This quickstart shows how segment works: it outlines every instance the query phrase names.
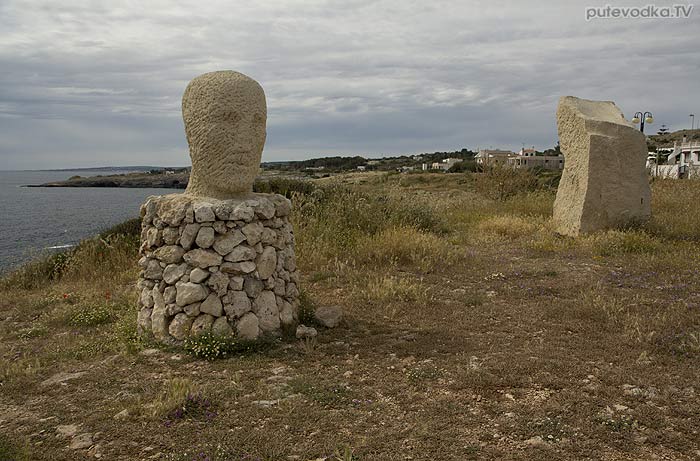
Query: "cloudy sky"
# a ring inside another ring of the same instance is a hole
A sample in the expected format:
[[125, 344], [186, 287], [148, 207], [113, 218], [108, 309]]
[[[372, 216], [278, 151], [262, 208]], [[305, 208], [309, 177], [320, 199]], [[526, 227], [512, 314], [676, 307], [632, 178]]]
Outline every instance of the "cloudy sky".
[[620, 3], [612, 1], [463, 1], [351, 0], [301, 1], [284, 0], [238, 1], [63, 1], [0, 0], [0, 169], [75, 167], [110, 165], [189, 165], [179, 101], [189, 79], [211, 70], [234, 69], [260, 81], [268, 100], [268, 139], [262, 160], [269, 161], [355, 154], [370, 156], [490, 147], [517, 149], [524, 144], [542, 149], [556, 144], [555, 108], [559, 96], [566, 95], [615, 101], [627, 116], [640, 109], [654, 112], [653, 132], [664, 122], [672, 129], [689, 128], [689, 113], [700, 114], [700, 4], [688, 19], [585, 19], [586, 6], [642, 6], [650, 1]]

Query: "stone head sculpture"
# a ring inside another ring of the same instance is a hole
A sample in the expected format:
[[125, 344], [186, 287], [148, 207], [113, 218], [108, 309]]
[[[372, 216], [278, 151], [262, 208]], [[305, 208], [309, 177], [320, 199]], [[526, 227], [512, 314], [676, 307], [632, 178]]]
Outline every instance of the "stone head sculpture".
[[251, 193], [254, 180], [258, 173], [266, 135], [266, 102], [263, 88], [254, 80], [236, 71], [218, 71], [197, 76], [188, 85], [182, 98], [182, 110], [186, 134], [192, 162], [192, 168], [186, 193], [198, 196], [226, 199]]

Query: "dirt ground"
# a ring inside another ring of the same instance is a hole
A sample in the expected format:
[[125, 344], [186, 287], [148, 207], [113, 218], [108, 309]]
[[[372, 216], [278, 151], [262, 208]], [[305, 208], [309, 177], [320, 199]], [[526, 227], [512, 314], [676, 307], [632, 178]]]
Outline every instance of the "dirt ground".
[[[119, 322], [82, 326], [64, 321], [84, 284], [53, 283], [36, 290], [7, 290], [0, 295], [0, 458], [56, 461], [100, 458], [108, 460], [166, 459], [191, 460], [302, 460], [636, 459], [700, 459], [700, 413], [698, 379], [700, 375], [700, 275], [695, 242], [675, 244], [677, 251], [649, 250], [608, 254], [562, 246], [545, 247], [540, 240], [507, 232], [476, 236], [475, 228], [456, 228], [444, 238], [452, 256], [434, 264], [359, 265], [351, 268], [330, 263], [320, 271], [304, 266], [304, 290], [316, 305], [341, 305], [345, 321], [336, 329], [321, 329], [316, 342], [286, 338], [263, 350], [211, 362], [147, 345], [127, 349], [119, 345]], [[181, 384], [198, 396], [182, 417], [172, 412], [163, 396]], [[106, 303], [132, 300], [129, 283], [113, 282]], [[440, 186], [414, 184], [404, 190], [440, 194]]]

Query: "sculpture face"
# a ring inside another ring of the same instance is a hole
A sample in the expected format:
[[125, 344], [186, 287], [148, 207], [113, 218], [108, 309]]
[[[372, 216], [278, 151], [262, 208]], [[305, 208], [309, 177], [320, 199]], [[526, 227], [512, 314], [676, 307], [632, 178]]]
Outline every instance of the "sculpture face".
[[201, 75], [190, 82], [183, 96], [182, 107], [184, 123], [192, 161], [192, 169], [187, 190], [188, 194], [224, 199], [242, 195], [252, 192], [252, 184], [258, 173], [262, 152], [266, 137], [266, 104], [263, 89], [256, 81], [240, 73], [232, 71], [221, 71]]

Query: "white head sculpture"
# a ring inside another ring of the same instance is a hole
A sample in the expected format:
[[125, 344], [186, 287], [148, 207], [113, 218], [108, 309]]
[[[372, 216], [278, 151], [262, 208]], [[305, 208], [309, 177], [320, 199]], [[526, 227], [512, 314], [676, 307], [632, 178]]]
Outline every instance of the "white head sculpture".
[[197, 196], [226, 199], [251, 193], [254, 180], [258, 174], [262, 152], [266, 137], [266, 102], [263, 88], [254, 80], [236, 71], [218, 71], [197, 76], [188, 85], [182, 98], [182, 111], [192, 164], [192, 168], [186, 193]]

